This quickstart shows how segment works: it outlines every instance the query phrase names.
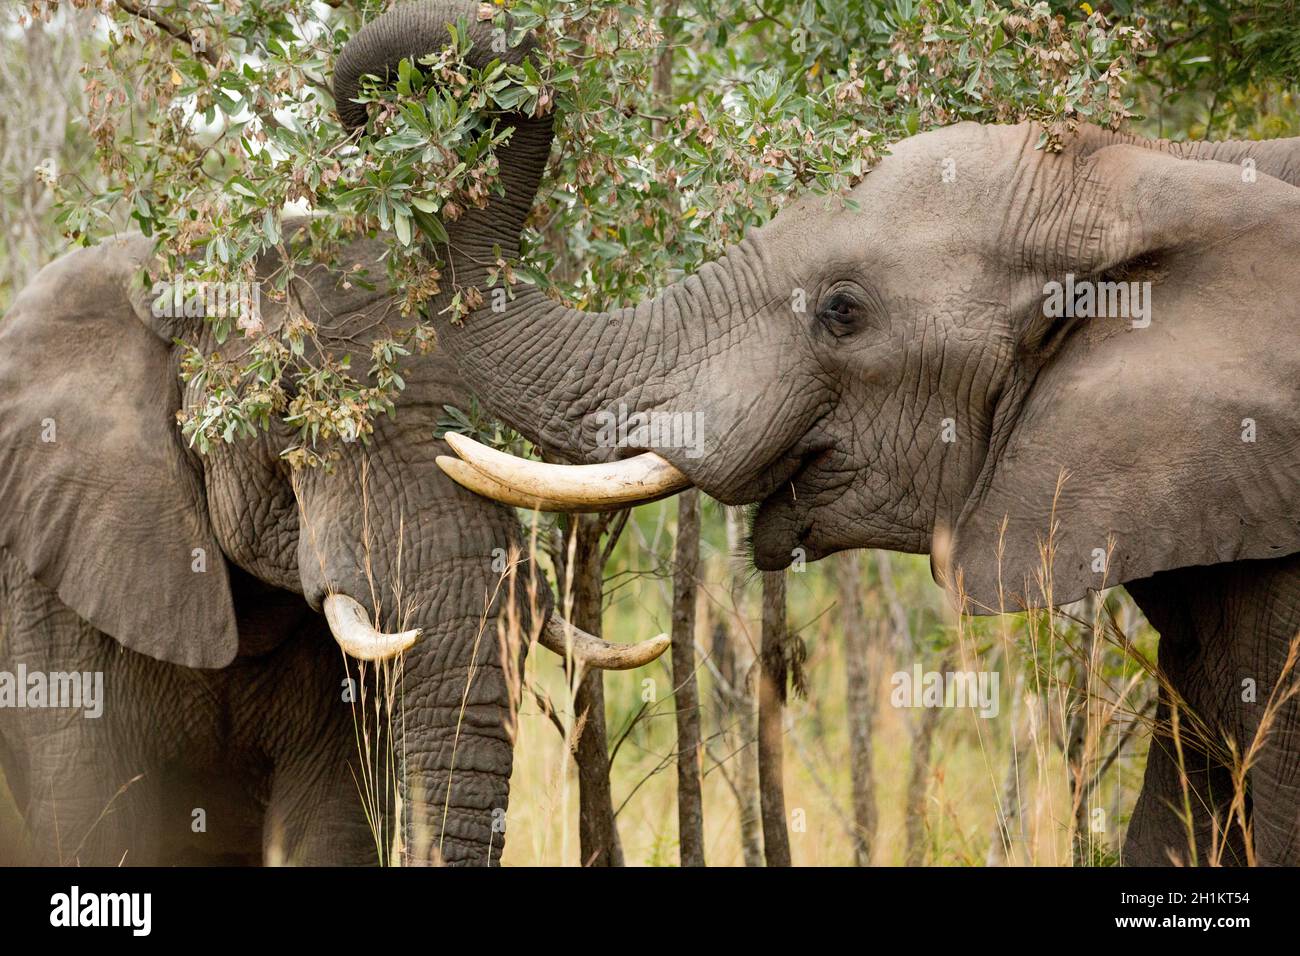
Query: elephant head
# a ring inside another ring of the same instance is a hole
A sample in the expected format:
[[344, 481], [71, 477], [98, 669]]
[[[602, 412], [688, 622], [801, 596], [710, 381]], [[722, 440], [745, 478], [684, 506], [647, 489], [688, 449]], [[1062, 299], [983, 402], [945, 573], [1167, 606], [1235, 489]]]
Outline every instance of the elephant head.
[[[691, 483], [727, 504], [756, 503], [752, 544], [760, 569], [865, 546], [936, 554], [936, 573], [977, 612], [1064, 601], [1169, 568], [1292, 553], [1300, 547], [1296, 510], [1300, 415], [1293, 351], [1271, 348], [1296, 321], [1300, 142], [1169, 144], [1083, 127], [1057, 153], [1038, 149], [1036, 127], [962, 124], [905, 139], [846, 196], [803, 196], [700, 271], [637, 305], [597, 314], [566, 308], [535, 292], [522, 294], [503, 312], [481, 311], [438, 334], [471, 385], [501, 417], [563, 461], [606, 464], [600, 483], [519, 462], [505, 464], [465, 445], [466, 461], [445, 463], [459, 481], [505, 501], [562, 509], [626, 499], [627, 484], [651, 498]], [[461, 10], [441, 4], [409, 4], [369, 25], [374, 56], [352, 71], [382, 73], [395, 57], [439, 49], [442, 24]], [[546, 158], [547, 119], [522, 120], [499, 225], [523, 215]], [[670, 428], [642, 428], [612, 442], [607, 424], [619, 409], [642, 424], [696, 415], [704, 431], [685, 448]]]

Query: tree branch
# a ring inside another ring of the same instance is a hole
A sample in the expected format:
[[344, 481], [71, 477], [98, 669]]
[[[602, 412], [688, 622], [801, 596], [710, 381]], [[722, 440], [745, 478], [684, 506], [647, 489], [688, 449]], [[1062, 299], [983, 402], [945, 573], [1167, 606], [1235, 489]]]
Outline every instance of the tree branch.
[[220, 58], [210, 50], [196, 48], [192, 32], [152, 9], [131, 0], [116, 0], [117, 6], [131, 15], [155, 24], [158, 28], [178, 41], [187, 45], [193, 53], [215, 67]]

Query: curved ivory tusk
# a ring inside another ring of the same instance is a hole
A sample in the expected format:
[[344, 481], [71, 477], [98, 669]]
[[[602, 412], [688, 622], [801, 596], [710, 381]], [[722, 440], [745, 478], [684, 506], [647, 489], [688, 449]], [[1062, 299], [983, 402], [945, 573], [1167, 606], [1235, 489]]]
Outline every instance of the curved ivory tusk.
[[360, 660], [377, 661], [392, 658], [410, 648], [422, 634], [419, 628], [392, 634], [384, 633], [374, 628], [364, 607], [354, 599], [344, 594], [331, 594], [323, 602], [323, 610], [333, 636], [347, 654]]
[[436, 462], [443, 472], [460, 485], [484, 497], [516, 507], [533, 510], [548, 511], [561, 510], [547, 506], [539, 497], [526, 495], [497, 481], [459, 458], [441, 455], [436, 457]]
[[580, 512], [613, 510], [660, 499], [690, 487], [691, 481], [675, 467], [656, 453], [648, 452], [612, 463], [585, 465], [559, 465], [527, 460], [497, 451], [460, 434], [448, 432], [444, 438], [462, 461], [439, 455], [436, 462], [453, 480], [477, 493], [515, 506], [545, 511]]
[[539, 637], [539, 644], [565, 658], [571, 655], [580, 667], [607, 670], [625, 670], [637, 668], [658, 658], [670, 645], [670, 638], [665, 633], [636, 644], [618, 644], [607, 642], [585, 632], [553, 613], [549, 618]]

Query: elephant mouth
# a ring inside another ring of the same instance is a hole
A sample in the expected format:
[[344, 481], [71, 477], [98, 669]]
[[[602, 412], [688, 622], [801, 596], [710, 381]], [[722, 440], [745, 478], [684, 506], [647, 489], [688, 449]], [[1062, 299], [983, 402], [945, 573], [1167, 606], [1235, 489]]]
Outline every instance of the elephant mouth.
[[760, 571], [784, 570], [798, 559], [815, 560], [822, 555], [811, 542], [815, 536], [814, 504], [817, 490], [809, 477], [831, 453], [830, 448], [820, 448], [801, 457], [774, 489], [759, 502], [752, 521], [751, 536], [755, 565]]

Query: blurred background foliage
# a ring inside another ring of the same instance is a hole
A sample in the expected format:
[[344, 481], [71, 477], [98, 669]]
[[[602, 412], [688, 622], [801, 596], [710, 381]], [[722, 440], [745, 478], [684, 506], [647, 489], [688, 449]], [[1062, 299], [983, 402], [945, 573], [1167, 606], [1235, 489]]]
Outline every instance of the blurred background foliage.
[[[525, 253], [498, 280], [542, 283], [552, 296], [593, 309], [625, 304], [695, 268], [802, 191], [836, 191], [859, 180], [899, 137], [955, 120], [1039, 122], [1047, 150], [1076, 122], [1095, 122], [1173, 139], [1278, 137], [1300, 134], [1296, 97], [1300, 44], [1295, 0], [1118, 0], [1108, 3], [924, 0], [670, 0], [643, 4], [582, 0], [511, 0], [478, 13], [540, 37], [541, 68], [469, 70], [455, 47], [404, 75], [401, 93], [372, 92], [374, 99], [421, 109], [379, 109], [362, 148], [339, 127], [328, 88], [329, 66], [347, 36], [390, 3], [298, 0], [9, 0], [0, 14], [0, 313], [39, 267], [70, 247], [134, 228], [156, 237], [168, 269], [201, 280], [243, 279], [269, 248], [283, 256], [271, 296], [306, 262], [335, 257], [341, 241], [360, 234], [390, 237], [389, 277], [404, 294], [411, 322], [354, 362], [319, 368], [283, 329], [219, 328], [255, 340], [245, 366], [213, 368], [196, 352], [187, 374], [208, 376], [209, 407], [186, 427], [196, 446], [243, 437], [278, 415], [308, 420], [295, 464], [327, 462], [333, 438], [367, 434], [369, 418], [400, 400], [400, 363], [435, 340], [425, 305], [445, 286], [457, 321], [480, 290], [459, 289], [438, 270], [440, 229], [496, 188], [496, 155], [513, 109], [556, 114], [556, 146], [525, 235]], [[1112, 863], [1142, 774], [1154, 638], [1122, 590], [1056, 614], [955, 621], [921, 557], [864, 553], [832, 558], [789, 574], [789, 623], [807, 651], [808, 696], [788, 702], [786, 804], [804, 815], [790, 834], [795, 863]], [[741, 781], [745, 749], [729, 684], [751, 667], [757, 646], [757, 579], [745, 565], [738, 517], [706, 501], [697, 630], [704, 715], [706, 839], [709, 863], [746, 863], [753, 850]], [[674, 863], [672, 686], [664, 661], [637, 673], [608, 675], [606, 697], [615, 803], [629, 863]], [[505, 862], [576, 862], [574, 786], [559, 736], [526, 697]], [[667, 629], [675, 509], [661, 502], [632, 514], [605, 569], [605, 632], [619, 640]], [[919, 662], [927, 669], [988, 669], [1001, 674], [1001, 716], [984, 722], [965, 710], [919, 711], [889, 707], [889, 675]], [[874, 822], [867, 824], [849, 738], [862, 729], [867, 708]], [[510, 441], [474, 410], [448, 410], [448, 425]], [[529, 663], [536, 689], [562, 706], [563, 682], [555, 670]], [[305, 213], [324, 213], [291, 242], [283, 223]], [[291, 410], [284, 396], [294, 389], [307, 405]], [[871, 660], [866, 677], [852, 655]]]

